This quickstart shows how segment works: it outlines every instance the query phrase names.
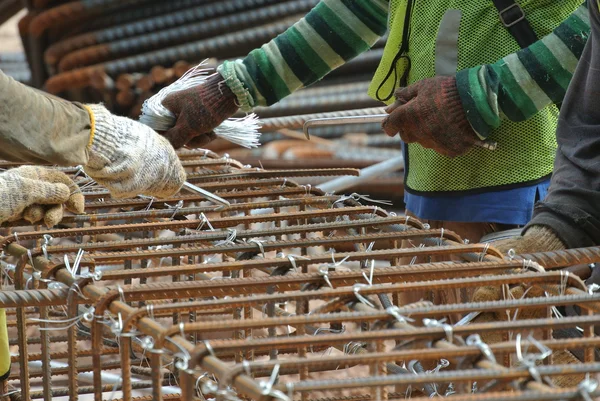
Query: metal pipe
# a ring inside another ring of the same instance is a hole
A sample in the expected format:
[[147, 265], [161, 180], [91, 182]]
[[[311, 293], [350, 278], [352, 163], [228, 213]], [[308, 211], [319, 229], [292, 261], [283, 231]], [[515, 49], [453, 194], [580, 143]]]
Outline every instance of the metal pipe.
[[339, 193], [355, 186], [366, 182], [384, 174], [400, 170], [404, 168], [404, 159], [402, 155], [374, 165], [361, 170], [359, 177], [340, 177], [317, 186], [326, 193]]

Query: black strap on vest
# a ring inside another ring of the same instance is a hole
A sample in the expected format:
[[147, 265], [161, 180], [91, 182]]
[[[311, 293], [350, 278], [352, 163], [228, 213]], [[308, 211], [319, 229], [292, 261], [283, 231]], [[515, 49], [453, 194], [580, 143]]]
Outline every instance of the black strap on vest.
[[[502, 23], [515, 39], [521, 48], [526, 48], [538, 40], [538, 37], [526, 18], [524, 11], [520, 5], [511, 0], [492, 0], [499, 13], [499, 16]], [[560, 110], [562, 102], [555, 105]]]
[[521, 48], [526, 48], [538, 40], [538, 37], [528, 21], [521, 6], [512, 0], [492, 0], [495, 6], [498, 10], [500, 19], [502, 23], [515, 39]]

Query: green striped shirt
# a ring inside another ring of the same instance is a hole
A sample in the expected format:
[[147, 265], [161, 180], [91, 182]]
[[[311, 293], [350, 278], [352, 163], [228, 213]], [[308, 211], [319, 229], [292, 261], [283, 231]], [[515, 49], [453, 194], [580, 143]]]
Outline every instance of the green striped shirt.
[[302, 19], [272, 41], [253, 51], [244, 59], [223, 63], [218, 70], [224, 77], [228, 85], [237, 96], [242, 110], [248, 111], [254, 107], [272, 105], [295, 91], [318, 81], [331, 71], [369, 49], [387, 31], [388, 0], [323, 0]]
[[472, 127], [482, 139], [488, 136], [493, 128], [500, 126], [502, 119], [507, 118], [513, 121], [525, 121], [547, 106], [562, 102], [571, 79], [590, 33], [590, 24], [588, 10], [585, 4], [581, 6], [550, 34], [535, 43], [529, 47], [507, 56], [493, 64], [479, 66], [459, 71], [456, 76], [458, 88], [465, 111]]
[[[387, 30], [388, 0], [322, 0], [306, 16], [272, 41], [253, 51], [243, 59], [223, 63], [218, 70], [237, 97], [242, 110], [249, 111], [254, 107], [272, 105], [297, 90], [318, 81], [331, 71], [369, 49]], [[481, 138], [487, 137], [492, 129], [499, 126], [503, 118], [519, 121], [526, 120], [548, 105], [561, 102], [589, 34], [590, 26], [588, 11], [584, 4], [550, 34], [528, 48], [509, 55], [495, 63], [462, 70], [456, 74], [457, 84], [466, 114], [472, 126]]]

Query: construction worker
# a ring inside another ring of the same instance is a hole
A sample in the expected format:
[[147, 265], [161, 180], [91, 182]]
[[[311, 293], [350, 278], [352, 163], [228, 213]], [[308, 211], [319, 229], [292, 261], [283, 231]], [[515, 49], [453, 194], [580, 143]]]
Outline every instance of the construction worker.
[[[536, 205], [533, 218], [523, 231], [523, 236], [498, 242], [495, 246], [505, 251], [511, 249], [518, 253], [529, 253], [600, 245], [600, 100], [597, 95], [600, 91], [600, 71], [596, 66], [600, 65], [600, 1], [589, 1], [591, 28], [591, 34], [565, 97], [561, 112], [557, 131], [558, 149], [551, 184], [547, 195], [544, 200]], [[598, 284], [600, 276], [592, 272], [592, 282]]]
[[[81, 166], [90, 177], [110, 190], [113, 197], [129, 197], [141, 194], [158, 197], [168, 197], [178, 192], [185, 180], [185, 172], [173, 148], [168, 141], [146, 126], [128, 119], [111, 115], [102, 105], [83, 105], [49, 97], [17, 82], [0, 72], [0, 158], [8, 161], [66, 166]], [[23, 218], [33, 223], [43, 220], [49, 228], [63, 219], [63, 206], [75, 213], [84, 213], [84, 198], [78, 188], [69, 177], [60, 171], [38, 166], [25, 166], [0, 173], [0, 223]], [[10, 371], [10, 358], [5, 311], [0, 308], [0, 380], [6, 379]]]
[[[179, 117], [176, 126], [163, 134], [176, 146], [202, 146], [214, 138], [212, 129], [238, 110], [249, 111], [254, 107], [272, 105], [295, 91], [316, 82], [328, 73], [371, 47], [389, 29], [389, 36], [380, 65], [369, 89], [370, 96], [391, 105], [383, 128], [390, 136], [400, 132], [405, 158], [405, 199], [407, 214], [416, 216], [432, 226], [453, 230], [466, 239], [477, 242], [486, 233], [525, 225], [531, 218], [535, 201], [545, 196], [556, 150], [555, 132], [559, 109], [553, 104], [561, 102], [589, 33], [589, 16], [581, 0], [511, 2], [506, 0], [473, 1], [367, 0], [322, 0], [314, 9], [284, 33], [240, 60], [224, 62], [204, 85], [171, 94], [163, 104]], [[493, 151], [473, 146], [483, 138], [498, 142], [498, 149]]]

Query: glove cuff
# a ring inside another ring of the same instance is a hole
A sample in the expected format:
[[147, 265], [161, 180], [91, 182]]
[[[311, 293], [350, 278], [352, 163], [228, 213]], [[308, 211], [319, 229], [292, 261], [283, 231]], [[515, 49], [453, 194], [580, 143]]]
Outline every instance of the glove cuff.
[[236, 96], [227, 85], [224, 79], [219, 73], [215, 73], [206, 80], [206, 82], [198, 87], [198, 93], [199, 97], [203, 103], [205, 108], [215, 120], [222, 121], [228, 118], [232, 115], [236, 113], [239, 108], [236, 102]]
[[444, 100], [445, 107], [448, 113], [449, 119], [455, 123], [463, 132], [475, 132], [472, 128], [467, 118], [458, 89], [456, 79], [454, 76], [449, 76], [441, 80], [442, 97]]
[[566, 247], [556, 234], [549, 228], [545, 226], [533, 225], [525, 230], [523, 235], [526, 240], [530, 238], [534, 240], [540, 249], [544, 249], [546, 251], [551, 251], [562, 250], [566, 249]]
[[119, 128], [113, 115], [101, 104], [84, 105], [90, 114], [91, 126], [90, 138], [88, 146], [90, 153], [90, 158], [88, 164], [96, 168], [100, 168], [108, 161], [112, 161], [117, 150], [122, 142], [121, 136], [123, 131]]
[[239, 64], [240, 60], [235, 61], [225, 61], [217, 68], [217, 72], [222, 76], [228, 87], [234, 94], [236, 98], [236, 101], [241, 110], [245, 112], [250, 112], [257, 105], [249, 90], [245, 86], [243, 82], [237, 77], [239, 76], [236, 72], [236, 66]]

